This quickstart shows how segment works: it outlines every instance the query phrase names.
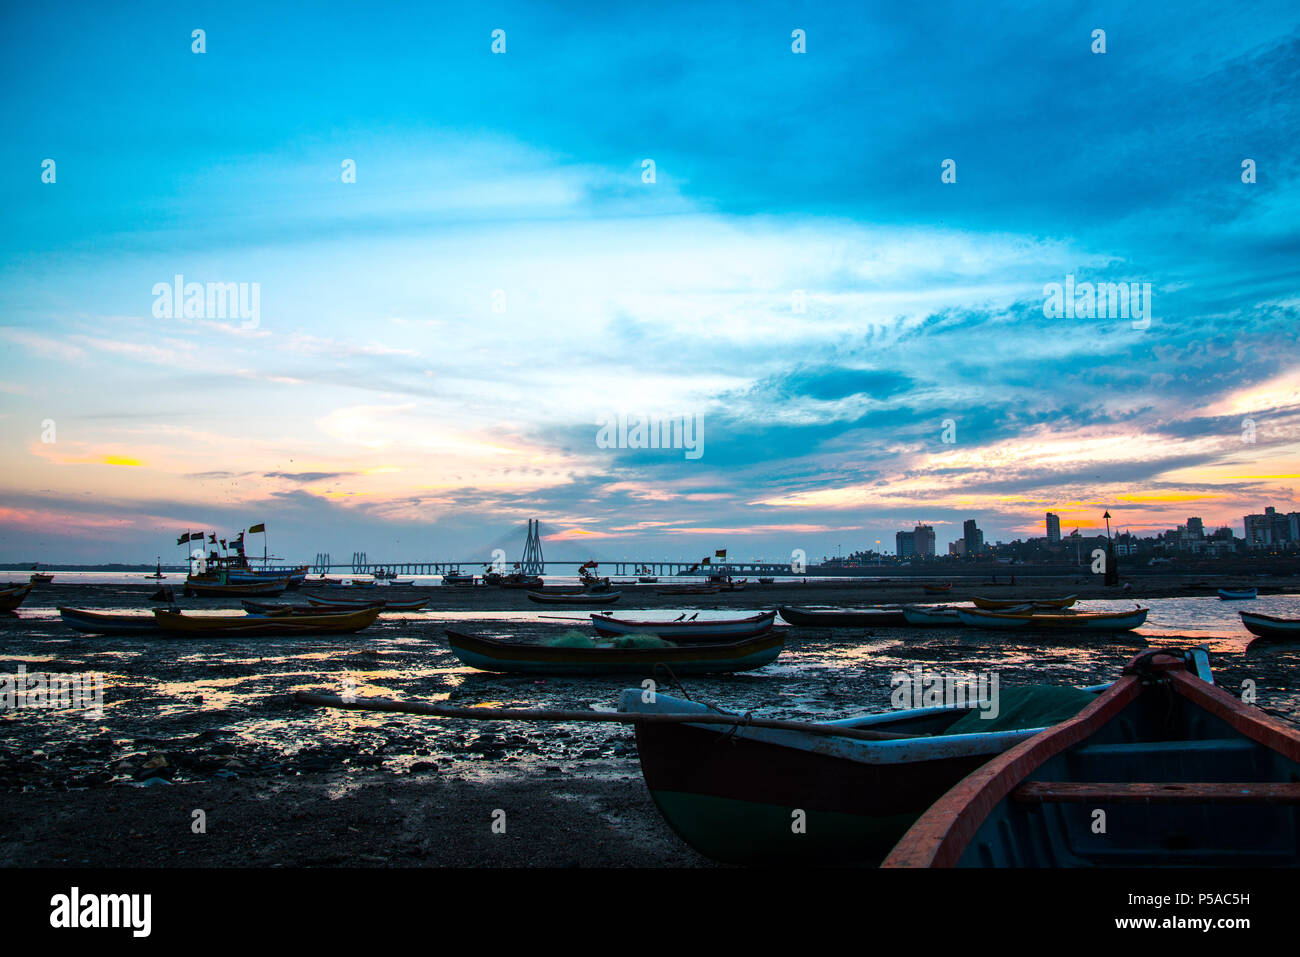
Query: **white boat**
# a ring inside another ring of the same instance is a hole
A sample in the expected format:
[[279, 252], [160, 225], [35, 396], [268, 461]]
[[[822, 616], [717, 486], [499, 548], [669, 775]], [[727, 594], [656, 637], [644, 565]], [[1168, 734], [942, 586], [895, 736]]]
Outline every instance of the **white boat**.
[[776, 612], [770, 611], [746, 617], [716, 620], [679, 619], [662, 621], [632, 620], [596, 613], [591, 614], [592, 624], [597, 633], [604, 636], [631, 634], [651, 634], [672, 641], [696, 643], [711, 641], [736, 641], [765, 634], [772, 629]]
[[948, 606], [903, 606], [902, 611], [908, 624], [918, 626], [956, 626], [961, 624], [957, 608]]

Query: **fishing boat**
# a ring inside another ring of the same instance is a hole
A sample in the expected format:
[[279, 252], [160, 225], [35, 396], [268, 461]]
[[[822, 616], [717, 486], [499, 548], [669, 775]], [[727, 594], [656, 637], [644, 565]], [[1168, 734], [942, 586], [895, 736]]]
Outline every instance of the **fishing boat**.
[[345, 579], [337, 582], [331, 581], [326, 586], [333, 589], [374, 588], [378, 584], [372, 579]]
[[1260, 638], [1300, 641], [1300, 619], [1289, 619], [1240, 611], [1239, 614], [1246, 629]]
[[1270, 716], [1212, 685], [1203, 648], [1187, 652], [1149, 649], [1131, 661], [1120, 679], [1079, 714], [1000, 755], [959, 782], [918, 819], [886, 858], [884, 867], [1151, 867], [1243, 867], [1300, 866], [1300, 727]]
[[644, 575], [637, 578], [638, 583], [657, 583], [659, 579], [657, 576], [648, 576]]
[[944, 626], [951, 627], [960, 625], [961, 621], [958, 615], [958, 611], [955, 607], [941, 606], [903, 606], [902, 611], [906, 623], [913, 626], [928, 627]]
[[368, 599], [355, 599], [333, 598], [308, 594], [306, 596], [310, 605], [320, 608], [358, 609], [377, 606], [386, 611], [414, 611], [422, 609], [427, 605], [429, 598], [406, 600]]
[[155, 609], [154, 613], [159, 630], [166, 633], [210, 637], [268, 636], [304, 634], [336, 634], [357, 632], [373, 624], [382, 609], [373, 607], [365, 609], [307, 615], [194, 616], [171, 610]]
[[414, 579], [405, 579], [401, 580], [397, 579], [390, 579], [387, 583], [388, 587], [406, 587], [415, 585]]
[[951, 591], [952, 587], [952, 583], [943, 583], [941, 584], [927, 584], [923, 585], [923, 591], [927, 594], [945, 594]]
[[442, 582], [444, 585], [465, 586], [473, 586], [476, 577], [472, 574], [466, 574], [456, 570], [446, 572], [442, 576]]
[[961, 624], [982, 629], [1001, 630], [1008, 628], [1034, 630], [1072, 630], [1125, 631], [1137, 628], [1145, 623], [1150, 609], [1138, 607], [1128, 611], [1108, 612], [1042, 613], [1032, 609], [997, 611], [987, 611], [976, 609], [958, 609], [957, 613]]
[[122, 635], [155, 634], [160, 630], [157, 621], [153, 614], [120, 614], [96, 612], [60, 606], [58, 612], [64, 624], [79, 632], [90, 634], [115, 634]]
[[1257, 598], [1257, 588], [1252, 587], [1250, 588], [1241, 588], [1237, 589], [1219, 588], [1217, 590], [1218, 597], [1222, 600], [1245, 600]]
[[499, 587], [507, 589], [538, 589], [544, 586], [543, 579], [539, 576], [530, 576], [517, 573], [505, 576], [497, 583]]
[[0, 611], [12, 611], [18, 608], [33, 588], [33, 584], [29, 582], [20, 584], [14, 583], [0, 585]]
[[485, 671], [528, 674], [571, 675], [639, 674], [649, 677], [654, 676], [657, 665], [666, 665], [675, 674], [718, 673], [753, 670], [775, 661], [784, 646], [784, 636], [778, 633], [730, 643], [659, 647], [561, 647], [472, 636], [449, 630], [447, 634], [451, 650], [463, 664]]
[[[637, 722], [637, 749], [645, 782], [661, 814], [677, 834], [705, 856], [727, 863], [765, 866], [785, 864], [877, 864], [914, 821], [945, 791], [991, 758], [1041, 732], [1047, 726], [1071, 716], [1093, 700], [1100, 688], [1001, 688], [1001, 714], [985, 720], [976, 704], [959, 708], [937, 706], [887, 712], [817, 723], [823, 733], [744, 726]], [[620, 697], [619, 712], [650, 715], [719, 714], [708, 705], [659, 693], [648, 703], [642, 689], [628, 689]], [[799, 811], [807, 827], [797, 834], [791, 825]]]
[[1078, 596], [1073, 594], [1060, 598], [1050, 598], [994, 599], [976, 596], [971, 599], [976, 608], [986, 610], [999, 610], [1015, 608], [1021, 606], [1028, 606], [1039, 609], [1065, 609], [1075, 605]]
[[813, 609], [804, 607], [781, 606], [779, 610], [780, 617], [791, 625], [806, 627], [841, 628], [880, 627], [901, 626], [907, 624], [902, 609], [897, 607], [884, 607], [853, 610]]
[[776, 612], [770, 611], [746, 617], [703, 621], [683, 616], [677, 620], [663, 621], [634, 620], [617, 618], [607, 614], [593, 613], [590, 618], [597, 634], [606, 637], [629, 634], [648, 634], [679, 643], [732, 642], [765, 634], [772, 629]]
[[700, 595], [717, 594], [721, 589], [715, 585], [706, 585], [691, 584], [687, 585], [666, 585], [655, 590], [658, 595]]
[[285, 591], [288, 586], [286, 580], [260, 582], [252, 581], [236, 582], [220, 579], [209, 580], [202, 578], [191, 576], [186, 579], [184, 594], [200, 597], [220, 597], [267, 596], [279, 594]]
[[763, 585], [769, 585], [774, 583], [774, 577], [759, 577], [757, 580], [758, 584]]
[[547, 604], [577, 604], [582, 605], [611, 604], [617, 601], [621, 596], [621, 591], [597, 592], [558, 592], [550, 593], [529, 591], [525, 594], [532, 602]]
[[44, 573], [35, 573], [30, 574], [29, 583], [33, 585], [40, 585], [52, 583], [55, 575]]

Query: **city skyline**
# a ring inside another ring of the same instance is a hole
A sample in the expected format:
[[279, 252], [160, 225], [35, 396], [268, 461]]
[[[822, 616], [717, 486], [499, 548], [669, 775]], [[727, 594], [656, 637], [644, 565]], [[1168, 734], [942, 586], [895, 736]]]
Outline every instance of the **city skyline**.
[[[149, 3], [128, 24], [110, 9], [85, 8], [76, 31], [32, 8], [6, 9], [0, 191], [6, 222], [0, 253], [0, 562], [150, 562], [189, 527], [229, 533], [266, 521], [275, 551], [292, 560], [363, 550], [379, 560], [484, 556], [539, 517], [555, 556], [740, 555], [827, 555], [928, 524], [941, 554], [973, 514], [988, 541], [1035, 534], [1049, 510], [1071, 527], [1166, 528], [1193, 514], [1240, 516], [1295, 502], [1300, 465], [1300, 355], [1294, 253], [1300, 200], [1293, 79], [1300, 11], [1280, 2], [1249, 18], [1207, 3], [1163, 10], [1104, 4], [1062, 14], [1026, 4], [1015, 15], [940, 4], [924, 29], [891, 11], [753, 4], [736, 13], [597, 9], [563, 26], [527, 4], [431, 11], [414, 5], [356, 36], [345, 6], [289, 14], [235, 2], [199, 15]], [[1104, 314], [1119, 285], [1141, 295], [1142, 315]], [[1058, 287], [1090, 308], [1051, 309]], [[1111, 24], [1106, 53], [1093, 52], [1092, 30]], [[647, 422], [668, 446], [635, 438]]]

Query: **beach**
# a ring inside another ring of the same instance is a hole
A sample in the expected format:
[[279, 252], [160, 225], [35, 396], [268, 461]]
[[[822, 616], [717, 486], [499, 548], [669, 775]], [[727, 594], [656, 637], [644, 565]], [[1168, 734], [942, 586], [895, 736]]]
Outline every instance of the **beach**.
[[[430, 598], [423, 611], [382, 614], [374, 626], [357, 635], [220, 640], [80, 636], [60, 623], [56, 606], [143, 611], [156, 584], [64, 584], [57, 580], [35, 590], [16, 615], [0, 620], [0, 673], [98, 675], [103, 689], [102, 715], [55, 709], [14, 708], [0, 715], [0, 852], [8, 865], [165, 866], [711, 866], [663, 823], [641, 779], [634, 732], [624, 725], [468, 721], [310, 707], [293, 700], [295, 691], [342, 693], [469, 706], [612, 711], [622, 691], [641, 679], [502, 676], [473, 671], [457, 662], [445, 642], [445, 628], [540, 641], [586, 621], [588, 610], [533, 605], [522, 592], [492, 588], [423, 587], [359, 590], [359, 597]], [[1208, 645], [1218, 684], [1235, 692], [1251, 681], [1262, 709], [1293, 721], [1300, 719], [1300, 695], [1290, 677], [1300, 657], [1295, 646], [1255, 646], [1235, 618], [1239, 604], [1218, 601], [1192, 580], [1136, 577], [1127, 596], [1086, 580], [1017, 582], [1016, 597], [1076, 593], [1091, 608], [1152, 607], [1149, 623], [1136, 633], [1039, 637], [950, 629], [883, 628], [873, 632], [790, 627], [781, 659], [752, 673], [684, 678], [686, 693], [724, 709], [795, 721], [888, 710], [892, 677], [916, 666], [965, 674], [995, 672], [1003, 685], [1043, 682], [1082, 685], [1113, 680], [1126, 660], [1145, 646]], [[990, 582], [957, 582], [947, 597], [924, 596], [918, 582], [808, 581], [702, 596], [660, 596], [651, 585], [626, 590], [613, 612], [734, 614], [787, 604], [849, 606], [871, 603], [960, 601], [974, 594], [1011, 591]], [[1300, 581], [1273, 577], [1250, 610], [1293, 614]], [[234, 599], [179, 599], [184, 609], [236, 612]], [[202, 810], [206, 833], [195, 833], [194, 811]], [[289, 592], [278, 601], [301, 602], [303, 593]]]

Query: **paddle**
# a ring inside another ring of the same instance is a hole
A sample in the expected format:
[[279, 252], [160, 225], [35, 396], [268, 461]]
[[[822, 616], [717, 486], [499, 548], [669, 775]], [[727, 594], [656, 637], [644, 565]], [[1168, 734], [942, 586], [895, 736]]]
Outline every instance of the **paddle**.
[[413, 702], [402, 702], [389, 699], [371, 699], [347, 701], [338, 696], [297, 691], [295, 700], [302, 703], [340, 709], [406, 713], [410, 714], [481, 720], [547, 721], [561, 723], [585, 722], [608, 723], [675, 723], [714, 724], [794, 731], [832, 737], [842, 737], [877, 741], [927, 737], [923, 735], [831, 726], [807, 722], [787, 721], [721, 714], [591, 712], [581, 711], [471, 708], [457, 708]]

